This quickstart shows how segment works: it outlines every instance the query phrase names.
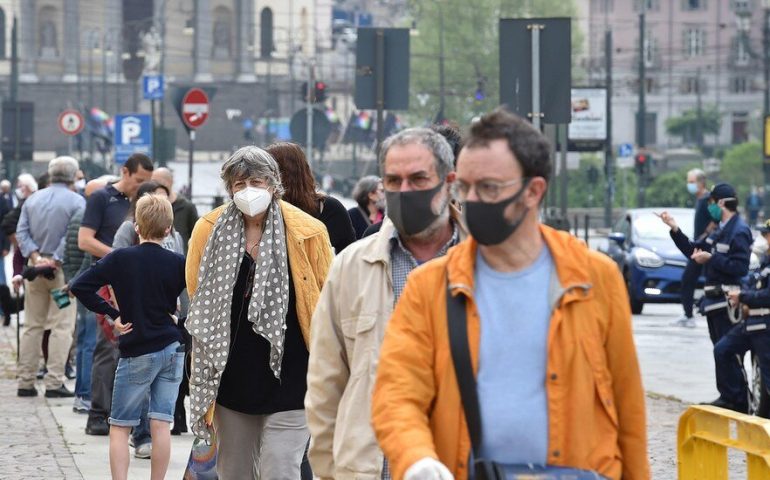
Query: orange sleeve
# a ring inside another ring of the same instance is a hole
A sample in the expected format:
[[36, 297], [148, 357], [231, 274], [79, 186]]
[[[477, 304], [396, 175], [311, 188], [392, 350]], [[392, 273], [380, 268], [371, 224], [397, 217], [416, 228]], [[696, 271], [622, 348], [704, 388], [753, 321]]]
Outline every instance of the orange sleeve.
[[390, 465], [395, 479], [401, 479], [408, 468], [421, 458], [430, 457], [438, 460], [429, 421], [429, 411], [436, 395], [436, 386], [434, 376], [434, 345], [429, 299], [421, 294], [420, 277], [413, 274], [409, 278], [404, 291], [389, 322], [382, 346], [372, 402], [372, 421], [377, 439]]
[[196, 223], [193, 229], [189, 243], [185, 268], [185, 276], [187, 289], [190, 300], [192, 300], [198, 285], [198, 281], [199, 269], [202, 255], [209, 237], [213, 229], [213, 225], [202, 216]]
[[607, 302], [611, 302], [608, 309], [610, 314], [605, 347], [608, 365], [612, 378], [614, 400], [617, 409], [619, 426], [618, 441], [623, 460], [623, 480], [649, 480], [650, 472], [647, 453], [647, 443], [645, 397], [635, 346], [633, 338], [630, 307], [623, 278], [615, 266], [606, 262], [600, 274], [604, 277], [605, 292], [614, 292], [603, 296]]

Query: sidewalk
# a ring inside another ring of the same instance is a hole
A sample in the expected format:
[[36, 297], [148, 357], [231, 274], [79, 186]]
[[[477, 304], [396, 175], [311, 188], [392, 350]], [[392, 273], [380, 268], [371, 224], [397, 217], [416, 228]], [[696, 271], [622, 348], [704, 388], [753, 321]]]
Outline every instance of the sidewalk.
[[[17, 385], [15, 380], [16, 364], [16, 327], [15, 318], [10, 327], [0, 327], [0, 404], [4, 406], [0, 411], [0, 430], [2, 434], [3, 453], [0, 457], [0, 479], [25, 479], [110, 480], [109, 459], [109, 442], [107, 436], [89, 436], [84, 433], [87, 415], [72, 412], [73, 399], [45, 399], [42, 381], [38, 381], [39, 396], [35, 398], [20, 398], [16, 396]], [[182, 479], [193, 439], [189, 432], [180, 436], [172, 436], [171, 459], [166, 479]], [[150, 476], [150, 460], [134, 458], [132, 449], [128, 480], [147, 480]], [[66, 382], [69, 389], [74, 390], [74, 379]]]

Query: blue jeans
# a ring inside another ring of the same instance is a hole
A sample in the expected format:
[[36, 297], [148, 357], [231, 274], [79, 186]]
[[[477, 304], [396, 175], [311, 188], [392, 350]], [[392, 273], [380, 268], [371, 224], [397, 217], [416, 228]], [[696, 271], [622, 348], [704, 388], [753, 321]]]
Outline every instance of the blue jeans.
[[75, 395], [89, 401], [91, 397], [91, 375], [93, 360], [93, 355], [96, 343], [96, 332], [97, 326], [95, 314], [87, 309], [79, 302], [77, 304], [76, 339], [77, 350], [76, 357], [76, 374]]
[[184, 367], [184, 348], [179, 352], [180, 342], [174, 342], [162, 350], [135, 357], [120, 357], [116, 371], [109, 424], [126, 427], [135, 427], [140, 426], [143, 410], [148, 405], [147, 418], [172, 423], [175, 404], [179, 385], [182, 379]]

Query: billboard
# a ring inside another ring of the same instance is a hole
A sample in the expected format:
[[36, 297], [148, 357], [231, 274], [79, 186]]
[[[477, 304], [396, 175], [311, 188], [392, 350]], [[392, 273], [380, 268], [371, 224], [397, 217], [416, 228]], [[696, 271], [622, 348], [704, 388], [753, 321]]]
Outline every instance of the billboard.
[[587, 88], [579, 87], [571, 89], [571, 120], [568, 130], [569, 150], [574, 151], [598, 151], [603, 149], [607, 136], [607, 92], [605, 88]]

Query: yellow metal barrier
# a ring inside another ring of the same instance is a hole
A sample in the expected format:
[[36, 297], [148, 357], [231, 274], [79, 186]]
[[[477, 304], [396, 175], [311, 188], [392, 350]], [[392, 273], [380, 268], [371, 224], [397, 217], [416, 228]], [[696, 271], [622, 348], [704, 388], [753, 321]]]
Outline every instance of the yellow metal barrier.
[[728, 460], [727, 453], [728, 447], [746, 452], [747, 480], [770, 479], [770, 420], [738, 413], [733, 411], [706, 405], [690, 406], [680, 419], [678, 429], [677, 453], [678, 459], [678, 480], [726, 480], [728, 476]]

